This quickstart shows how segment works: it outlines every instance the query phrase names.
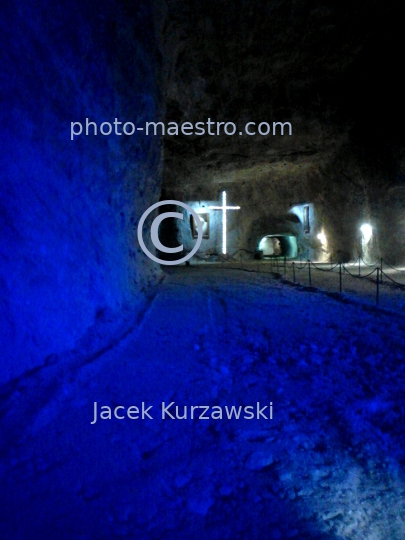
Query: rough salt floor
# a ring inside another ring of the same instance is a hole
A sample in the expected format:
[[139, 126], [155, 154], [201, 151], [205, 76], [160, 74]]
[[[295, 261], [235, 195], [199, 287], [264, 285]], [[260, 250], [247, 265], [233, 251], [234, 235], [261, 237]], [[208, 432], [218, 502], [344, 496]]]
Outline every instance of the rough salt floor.
[[[305, 539], [402, 540], [405, 536], [405, 441], [404, 432], [405, 334], [402, 318], [286, 285], [268, 275], [218, 269], [178, 268], [168, 273], [138, 327], [113, 347], [82, 365], [66, 360], [25, 377], [4, 397], [2, 411], [0, 537], [9, 540], [65, 539], [96, 540], [127, 538], [139, 540], [240, 539]], [[161, 420], [157, 412], [162, 401], [182, 405], [237, 406], [273, 402], [273, 420]], [[155, 420], [100, 420], [93, 426], [93, 402], [108, 406], [154, 404]]]

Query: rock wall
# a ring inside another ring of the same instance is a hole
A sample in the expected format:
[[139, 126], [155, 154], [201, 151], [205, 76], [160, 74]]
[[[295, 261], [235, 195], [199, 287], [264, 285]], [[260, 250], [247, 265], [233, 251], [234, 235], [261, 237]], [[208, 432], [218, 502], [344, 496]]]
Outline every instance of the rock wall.
[[[219, 0], [167, 0], [168, 10], [165, 36], [170, 60], [170, 82], [167, 93], [167, 121], [183, 122], [235, 122], [236, 134], [166, 136], [164, 140], [165, 164], [163, 187], [172, 197], [182, 201], [219, 200], [221, 189], [226, 189], [232, 202], [242, 207], [230, 226], [235, 228], [234, 248], [256, 249], [259, 236], [280, 228], [297, 235], [301, 255], [345, 261], [360, 254], [372, 260], [381, 256], [391, 261], [405, 262], [403, 205], [398, 197], [404, 183], [403, 152], [405, 140], [399, 119], [403, 106], [397, 67], [401, 32], [397, 3], [378, 0], [372, 4], [363, 0], [350, 7], [345, 4], [314, 5], [311, 1], [259, 1], [255, 3]], [[242, 126], [251, 121], [257, 123], [279, 121], [292, 123], [292, 136], [246, 136]], [[312, 232], [307, 236], [287, 218], [292, 206], [312, 203], [314, 210]], [[364, 222], [373, 226], [373, 238], [365, 248], [359, 229]], [[325, 234], [328, 248], [322, 246], [317, 234]]]
[[71, 141], [70, 126], [71, 121], [85, 122], [86, 117], [95, 122], [132, 121], [159, 120], [162, 110], [159, 86], [158, 54], [154, 36], [152, 5], [146, 0], [122, 3], [106, 0], [43, 2], [39, 5], [29, 0], [3, 2], [0, 16], [1, 68], [0, 144], [2, 159], [0, 174], [0, 338], [2, 355], [1, 384], [41, 364], [50, 356], [72, 348], [90, 327], [103, 320], [117, 320], [125, 308], [135, 313], [142, 308], [149, 285], [155, 282], [158, 270], [139, 250], [136, 239], [136, 219], [159, 197], [161, 165], [161, 144], [157, 138], [137, 136], [80, 136]]
[[[404, 262], [405, 254], [401, 239], [404, 233], [405, 219], [401, 170], [395, 175], [386, 164], [381, 167], [377, 159], [364, 160], [350, 142], [346, 140], [331, 154], [299, 158], [291, 162], [281, 162], [271, 165], [263, 165], [263, 171], [248, 168], [226, 172], [216, 171], [209, 180], [206, 171], [196, 171], [187, 182], [175, 184], [167, 178], [164, 189], [167, 197], [186, 202], [197, 211], [204, 212], [209, 205], [220, 204], [221, 190], [227, 190], [228, 204], [241, 206], [240, 211], [228, 213], [228, 252], [233, 253], [240, 248], [253, 252], [257, 249], [260, 241], [265, 235], [292, 234], [298, 239], [298, 256], [315, 260], [347, 261], [361, 256], [368, 261], [375, 261], [381, 257], [392, 263]], [[209, 239], [203, 241], [200, 251], [210, 249], [220, 253], [221, 223], [219, 212], [209, 211], [211, 223]], [[188, 216], [179, 227], [179, 242], [184, 243], [186, 250], [191, 250], [195, 241], [191, 237]], [[302, 209], [307, 204], [310, 209], [310, 229], [308, 233], [304, 231]], [[362, 224], [370, 224], [373, 231], [372, 239], [365, 245], [361, 229]], [[326, 240], [325, 246], [320, 238], [323, 234]]]

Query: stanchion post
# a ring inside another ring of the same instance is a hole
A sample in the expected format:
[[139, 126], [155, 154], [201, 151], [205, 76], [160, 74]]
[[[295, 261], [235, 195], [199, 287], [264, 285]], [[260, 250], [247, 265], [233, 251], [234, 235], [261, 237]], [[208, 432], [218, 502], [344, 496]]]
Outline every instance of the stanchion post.
[[376, 305], [380, 304], [379, 303], [379, 293], [380, 275], [380, 268], [377, 268], [376, 288]]
[[295, 269], [295, 265], [294, 260], [292, 264], [293, 274], [293, 281], [295, 284], [296, 280]]
[[382, 284], [383, 276], [383, 258], [381, 258], [380, 263], [380, 281]]
[[286, 276], [286, 257], [284, 257], [284, 276]]
[[311, 262], [312, 261], [308, 260], [308, 274], [309, 282], [309, 286], [312, 286], [311, 271]]
[[361, 257], [359, 256], [358, 272], [359, 278], [361, 274]]
[[340, 261], [339, 266], [339, 292], [341, 295], [342, 291], [342, 264]]

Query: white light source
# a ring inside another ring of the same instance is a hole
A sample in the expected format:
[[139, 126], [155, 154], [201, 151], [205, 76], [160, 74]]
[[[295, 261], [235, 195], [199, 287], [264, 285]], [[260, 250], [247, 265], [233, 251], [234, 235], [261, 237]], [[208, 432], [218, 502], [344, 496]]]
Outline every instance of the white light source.
[[327, 240], [326, 236], [322, 230], [321, 232], [317, 234], [317, 237], [320, 241], [323, 248], [326, 248], [327, 244]]
[[366, 244], [371, 240], [372, 236], [372, 227], [368, 224], [363, 224], [360, 228], [364, 241]]
[[238, 206], [227, 206], [227, 202], [226, 191], [222, 191], [222, 206], [209, 206], [209, 209], [216, 210], [222, 210], [222, 253], [225, 254], [227, 253], [227, 210], [238, 210], [241, 208]]

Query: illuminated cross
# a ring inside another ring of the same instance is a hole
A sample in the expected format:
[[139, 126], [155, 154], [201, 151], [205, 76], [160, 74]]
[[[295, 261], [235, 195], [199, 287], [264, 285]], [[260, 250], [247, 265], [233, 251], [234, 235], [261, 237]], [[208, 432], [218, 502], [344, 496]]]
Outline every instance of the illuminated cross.
[[226, 191], [222, 191], [222, 206], [209, 206], [209, 209], [216, 210], [222, 210], [222, 253], [225, 255], [227, 252], [227, 210], [238, 210], [241, 208], [238, 206], [227, 206], [226, 201]]

